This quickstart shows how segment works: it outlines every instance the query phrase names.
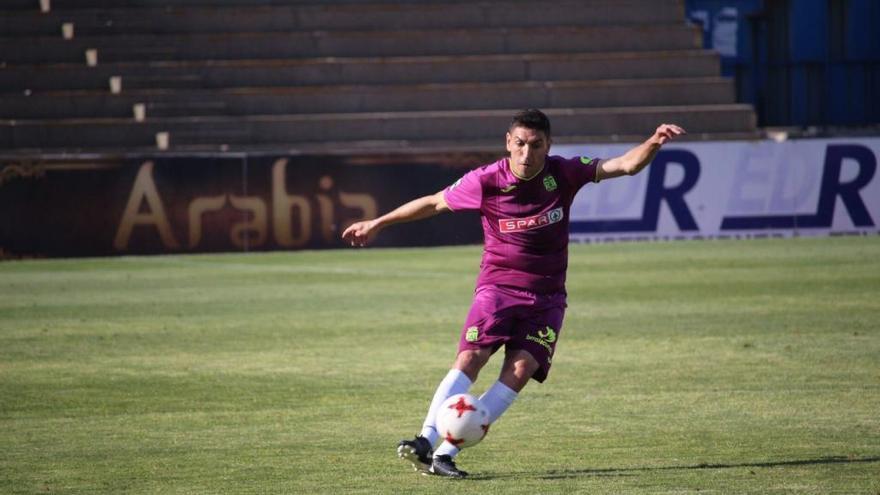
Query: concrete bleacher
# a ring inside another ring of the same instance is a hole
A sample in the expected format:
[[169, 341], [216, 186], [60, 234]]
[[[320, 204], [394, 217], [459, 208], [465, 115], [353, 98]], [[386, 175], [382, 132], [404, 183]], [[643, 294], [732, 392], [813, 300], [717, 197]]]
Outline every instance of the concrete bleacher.
[[[497, 147], [511, 114], [518, 109], [538, 106], [552, 116], [556, 142], [642, 139], [661, 121], [681, 123], [697, 138], [756, 137], [755, 116], [752, 107], [736, 103], [732, 82], [719, 77], [718, 55], [700, 49], [700, 31], [684, 22], [683, 0], [488, 1], [422, 0], [388, 3], [360, 0], [329, 3], [301, 0], [51, 0], [42, 13], [39, 0], [10, 0], [0, 6], [0, 151], [38, 151], [155, 150], [156, 133], [169, 133], [173, 150], [262, 149], [327, 150], [434, 147]], [[143, 120], [135, 119], [135, 108], [143, 112]]]

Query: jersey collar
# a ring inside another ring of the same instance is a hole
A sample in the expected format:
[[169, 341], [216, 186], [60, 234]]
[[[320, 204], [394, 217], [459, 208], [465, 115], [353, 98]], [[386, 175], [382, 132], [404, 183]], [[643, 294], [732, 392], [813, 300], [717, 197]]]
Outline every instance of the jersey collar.
[[508, 171], [517, 179], [521, 181], [529, 181], [539, 176], [547, 167], [547, 163], [546, 158], [544, 164], [542, 168], [531, 177], [527, 178], [521, 176], [515, 172], [512, 168], [510, 164], [510, 158], [506, 158], [505, 161]]

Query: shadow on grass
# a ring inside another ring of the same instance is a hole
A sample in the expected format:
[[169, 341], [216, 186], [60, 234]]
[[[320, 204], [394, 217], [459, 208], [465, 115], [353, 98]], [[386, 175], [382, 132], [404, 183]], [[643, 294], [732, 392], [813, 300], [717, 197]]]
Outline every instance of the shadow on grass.
[[575, 469], [551, 470], [543, 472], [522, 472], [477, 474], [468, 478], [475, 480], [491, 480], [498, 479], [530, 477], [547, 480], [586, 477], [622, 477], [635, 476], [640, 472], [687, 470], [744, 468], [764, 468], [834, 464], [865, 463], [871, 463], [880, 462], [880, 457], [863, 457], [828, 456], [815, 459], [789, 460], [758, 462], [730, 463], [704, 463], [689, 465], [621, 468]]

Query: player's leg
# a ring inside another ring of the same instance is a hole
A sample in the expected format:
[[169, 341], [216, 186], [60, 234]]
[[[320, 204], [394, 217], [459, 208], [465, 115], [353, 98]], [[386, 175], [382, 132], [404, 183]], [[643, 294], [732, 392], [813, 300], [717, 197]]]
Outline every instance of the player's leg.
[[488, 409], [490, 414], [489, 422], [493, 423], [507, 410], [517, 397], [519, 392], [523, 389], [533, 376], [540, 366], [538, 362], [527, 350], [516, 349], [507, 351], [499, 379], [479, 398]]
[[[477, 378], [479, 372], [489, 359], [490, 356], [510, 338], [515, 327], [515, 320], [512, 316], [513, 308], [524, 302], [516, 295], [497, 287], [478, 288], [459, 343], [459, 354], [454, 367], [460, 370], [473, 380]], [[431, 473], [452, 477], [463, 477], [468, 474], [458, 469], [452, 459], [458, 450], [454, 445], [444, 441], [435, 452]]]
[[482, 349], [466, 349], [459, 352], [453, 366], [436, 389], [428, 410], [420, 433], [412, 440], [402, 440], [398, 446], [398, 456], [409, 461], [417, 471], [430, 472], [432, 465], [433, 447], [439, 439], [436, 424], [437, 411], [442, 403], [448, 398], [454, 395], [468, 392], [483, 366], [487, 363], [492, 353], [491, 347]]
[[484, 349], [462, 350], [458, 355], [452, 368], [437, 388], [428, 410], [421, 432], [413, 441], [402, 441], [398, 450], [400, 456], [408, 459], [417, 470], [425, 472], [436, 472], [433, 468], [433, 446], [440, 440], [436, 425], [437, 411], [445, 400], [454, 395], [468, 392], [483, 366], [487, 363], [493, 351], [490, 347]]
[[[489, 410], [491, 423], [495, 421], [507, 410], [530, 379], [543, 382], [548, 375], [559, 332], [564, 318], [565, 304], [565, 294], [557, 294], [548, 296], [538, 296], [536, 300], [537, 304], [529, 309], [524, 319], [517, 323], [514, 334], [506, 343], [506, 355], [499, 379], [479, 398]], [[460, 450], [453, 445], [445, 441], [434, 453], [434, 466], [440, 456], [451, 461]]]
[[453, 366], [453, 370], [458, 370], [465, 374], [472, 382], [476, 381], [480, 371], [487, 363], [494, 351], [492, 347], [484, 347], [475, 349], [462, 349], [457, 356]]
[[487, 363], [492, 353], [492, 349], [467, 349], [459, 352], [452, 368], [437, 388], [434, 395], [425, 418], [420, 436], [429, 440], [432, 446], [436, 444], [439, 437], [436, 427], [436, 414], [439, 407], [445, 400], [453, 395], [468, 392], [483, 366]]
[[507, 349], [505, 356], [505, 360], [499, 376], [499, 382], [518, 394], [521, 391], [540, 367], [539, 363], [531, 353], [522, 349]]
[[[540, 366], [538, 362], [528, 351], [521, 349], [510, 349], [506, 353], [499, 378], [480, 398], [481, 402], [489, 409], [490, 416], [489, 420], [490, 424], [503, 414], [517, 398], [518, 394], [526, 385]], [[445, 456], [451, 460], [459, 453], [460, 449], [448, 442], [443, 442], [434, 453], [435, 463], [438, 457]]]
[[448, 397], [460, 393], [466, 393], [492, 355], [510, 336], [515, 322], [506, 316], [507, 308], [517, 302], [495, 287], [481, 287], [477, 291], [460, 335], [457, 357], [446, 379], [462, 385], [452, 388], [446, 388], [442, 382], [436, 391], [424, 423], [421, 435], [431, 441], [433, 445], [439, 439], [435, 421], [437, 409]]

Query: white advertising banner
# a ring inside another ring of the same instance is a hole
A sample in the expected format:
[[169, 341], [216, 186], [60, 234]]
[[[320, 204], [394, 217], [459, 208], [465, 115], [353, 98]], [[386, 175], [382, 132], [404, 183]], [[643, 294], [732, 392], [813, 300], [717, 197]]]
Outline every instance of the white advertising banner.
[[[877, 174], [877, 158], [880, 154], [880, 138], [855, 138], [748, 142], [672, 143], [665, 146], [647, 169], [635, 176], [620, 178], [586, 186], [577, 196], [571, 208], [571, 239], [580, 242], [604, 242], [624, 240], [655, 240], [843, 235], [875, 235], [880, 233], [880, 178]], [[607, 158], [621, 155], [633, 145], [557, 145], [551, 153], [567, 157], [581, 156]]]

